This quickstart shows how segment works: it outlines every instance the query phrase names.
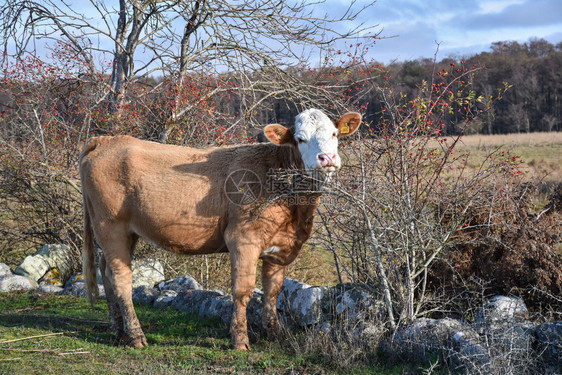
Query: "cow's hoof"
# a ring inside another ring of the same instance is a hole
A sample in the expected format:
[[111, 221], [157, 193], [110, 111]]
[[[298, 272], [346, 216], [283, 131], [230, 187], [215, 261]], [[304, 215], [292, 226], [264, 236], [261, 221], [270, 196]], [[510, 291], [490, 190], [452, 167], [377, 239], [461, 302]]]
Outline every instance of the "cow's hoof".
[[132, 347], [135, 348], [141, 348], [147, 346], [148, 346], [147, 340], [146, 339], [144, 335], [140, 336], [137, 336], [134, 338], [129, 339], [127, 345]]
[[242, 350], [244, 351], [249, 350], [247, 351], [251, 350], [250, 345], [248, 344], [243, 343], [239, 343], [237, 344], [233, 344], [234, 351], [235, 350]]
[[131, 338], [125, 334], [119, 336], [118, 338], [118, 342], [120, 345], [127, 346], [135, 348], [141, 348], [147, 346], [148, 346], [147, 340], [142, 332], [141, 334]]

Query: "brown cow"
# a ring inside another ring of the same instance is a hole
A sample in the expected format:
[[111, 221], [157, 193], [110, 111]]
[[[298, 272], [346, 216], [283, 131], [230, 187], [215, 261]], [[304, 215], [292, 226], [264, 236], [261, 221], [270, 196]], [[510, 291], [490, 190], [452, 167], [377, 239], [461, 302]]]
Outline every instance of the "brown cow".
[[79, 160], [85, 212], [83, 266], [90, 302], [94, 302], [98, 294], [95, 271], [94, 234], [101, 248], [100, 267], [112, 322], [118, 339], [134, 347], [146, 346], [147, 342], [133, 308], [131, 258], [137, 239], [141, 237], [171, 252], [186, 254], [230, 253], [232, 289], [234, 308], [231, 326], [232, 345], [236, 349], [248, 349], [246, 307], [253, 294], [258, 258], [263, 260], [262, 278], [264, 293], [263, 325], [268, 335], [278, 330], [276, 301], [282, 285], [286, 266], [292, 262], [311, 233], [313, 215], [317, 207], [320, 194], [316, 192], [300, 192], [298, 200], [270, 200], [275, 193], [263, 187], [271, 171], [304, 170], [306, 175], [320, 176], [324, 179], [340, 167], [341, 162], [337, 151], [338, 137], [353, 134], [362, 121], [358, 113], [346, 113], [335, 125], [320, 111], [311, 109], [297, 115], [295, 127], [288, 129], [278, 124], [266, 126], [264, 133], [272, 143], [256, 144], [219, 148], [197, 149], [143, 141], [126, 136], [92, 138], [85, 146]]

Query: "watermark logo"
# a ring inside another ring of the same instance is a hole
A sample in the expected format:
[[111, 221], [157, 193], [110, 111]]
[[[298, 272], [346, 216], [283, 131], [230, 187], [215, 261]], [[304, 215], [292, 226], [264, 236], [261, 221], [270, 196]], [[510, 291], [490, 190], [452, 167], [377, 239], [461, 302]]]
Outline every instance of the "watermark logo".
[[318, 173], [310, 175], [301, 170], [295, 169], [270, 169], [264, 177], [264, 182], [253, 170], [243, 169], [239, 169], [229, 174], [225, 181], [224, 190], [228, 200], [232, 203], [239, 206], [244, 206], [253, 204], [260, 200], [267, 202], [283, 201], [290, 205], [302, 205], [315, 204], [317, 201], [317, 194], [326, 191], [326, 184], [333, 181], [331, 177], [326, 177]]
[[261, 180], [257, 174], [250, 170], [244, 169], [240, 169], [229, 174], [226, 179], [224, 189], [227, 197], [231, 203], [241, 206], [248, 205], [256, 202], [260, 198], [262, 191], [262, 187], [263, 185]]

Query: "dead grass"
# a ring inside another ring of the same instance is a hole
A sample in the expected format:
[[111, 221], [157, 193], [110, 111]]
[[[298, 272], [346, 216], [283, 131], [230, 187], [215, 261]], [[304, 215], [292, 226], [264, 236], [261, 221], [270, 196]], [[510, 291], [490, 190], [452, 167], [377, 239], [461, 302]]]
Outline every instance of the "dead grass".
[[486, 135], [479, 134], [475, 135], [462, 136], [463, 145], [471, 149], [486, 147], [522, 146], [531, 147], [547, 147], [562, 146], [562, 132], [538, 132], [536, 133], [526, 133]]
[[520, 157], [523, 162], [521, 168], [525, 175], [525, 180], [541, 181], [547, 183], [558, 182], [562, 181], [562, 132], [540, 132], [538, 133], [525, 133], [501, 135], [471, 135], [463, 136], [461, 144], [458, 146], [458, 150], [470, 153], [470, 165], [475, 166], [480, 164], [488, 153], [495, 150], [508, 151], [512, 155], [516, 155]]

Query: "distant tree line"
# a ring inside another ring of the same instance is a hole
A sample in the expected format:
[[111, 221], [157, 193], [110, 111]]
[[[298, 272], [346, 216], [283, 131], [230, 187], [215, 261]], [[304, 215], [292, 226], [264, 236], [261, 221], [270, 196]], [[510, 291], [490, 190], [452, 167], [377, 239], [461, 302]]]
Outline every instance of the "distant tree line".
[[[0, 139], [36, 140], [43, 146], [52, 126], [58, 128], [56, 139], [65, 139], [78, 150], [80, 140], [92, 134], [128, 134], [157, 141], [195, 146], [218, 145], [260, 137], [263, 126], [270, 123], [292, 124], [296, 115], [305, 108], [317, 107], [336, 117], [349, 109], [362, 112], [366, 125], [363, 131], [376, 131], [378, 125], [385, 121], [392, 121], [385, 111], [389, 104], [405, 103], [419, 96], [432, 95], [428, 88], [446, 79], [445, 75], [477, 68], [477, 72], [467, 78], [474, 94], [468, 110], [479, 110], [479, 98], [496, 97], [506, 87], [510, 87], [492, 109], [477, 117], [469, 127], [465, 129], [466, 111], [462, 102], [443, 117], [443, 134], [457, 134], [462, 129], [473, 133], [496, 134], [544, 131], [562, 131], [562, 43], [554, 45], [542, 39], [535, 39], [523, 44], [513, 41], [492, 43], [491, 50], [466, 58], [424, 59], [392, 63], [387, 65], [365, 60], [364, 47], [347, 45], [344, 51], [331, 50], [323, 66], [316, 68], [304, 66], [288, 67], [283, 70], [273, 70], [266, 66], [243, 73], [187, 74], [179, 87], [172, 77], [140, 77], [129, 83], [118, 112], [113, 112], [101, 104], [107, 96], [108, 75], [87, 73], [87, 68], [73, 68], [81, 74], [65, 75], [66, 44], [57, 56], [61, 61], [48, 64], [35, 58], [23, 60], [4, 72], [4, 80], [0, 84]], [[185, 109], [176, 116], [178, 105]]]
[[[342, 95], [348, 95], [347, 101], [349, 106], [362, 112], [366, 121], [374, 126], [381, 121], [384, 105], [380, 96], [380, 91], [372, 88], [392, 85], [394, 93], [413, 99], [419, 92], [423, 81], [430, 81], [438, 75], [455, 67], [459, 68], [476, 66], [482, 69], [475, 74], [471, 83], [476, 96], [492, 96], [507, 85], [509, 88], [501, 100], [489, 111], [472, 124], [470, 131], [475, 133], [494, 134], [545, 131], [562, 131], [562, 43], [554, 45], [542, 39], [533, 39], [526, 43], [521, 44], [515, 41], [504, 41], [492, 43], [490, 52], [483, 52], [467, 58], [446, 58], [437, 62], [432, 59], [424, 59], [392, 63], [386, 66], [372, 62], [345, 67], [327, 67], [319, 72], [304, 69], [296, 74], [312, 81], [311, 83], [334, 87], [344, 87]], [[273, 120], [289, 124], [298, 111], [297, 105], [290, 100], [272, 100], [261, 116], [265, 122]], [[458, 122], [463, 122], [464, 116], [455, 117], [454, 113], [448, 117], [445, 133], [452, 134], [458, 132], [459, 127]], [[362, 75], [375, 70], [379, 76], [371, 74], [370, 80], [362, 80]]]

